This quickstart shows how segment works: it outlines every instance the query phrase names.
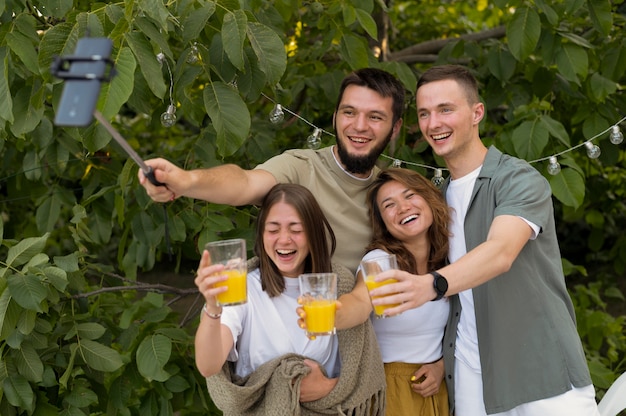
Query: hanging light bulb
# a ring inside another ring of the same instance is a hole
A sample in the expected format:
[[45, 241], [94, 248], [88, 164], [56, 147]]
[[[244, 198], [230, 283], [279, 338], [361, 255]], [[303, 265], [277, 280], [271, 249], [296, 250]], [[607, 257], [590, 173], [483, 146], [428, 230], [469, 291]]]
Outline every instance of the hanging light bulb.
[[610, 138], [610, 142], [613, 144], [617, 145], [623, 142], [624, 137], [618, 125], [614, 125], [611, 129]]
[[307, 137], [307, 144], [309, 148], [315, 150], [319, 148], [321, 144], [321, 134], [322, 130], [321, 129], [316, 127], [313, 132], [312, 134]]
[[441, 188], [445, 181], [445, 180], [442, 175], [442, 169], [435, 169], [435, 174], [431, 181], [437, 188]]
[[176, 108], [174, 105], [170, 104], [165, 112], [161, 114], [160, 121], [161, 119], [161, 124], [165, 127], [172, 127], [176, 122], [177, 118], [175, 114], [176, 110]]
[[393, 164], [392, 162], [392, 167], [396, 168], [400, 168], [402, 165], [402, 161], [398, 159], [394, 159]]
[[190, 51], [187, 56], [186, 61], [188, 64], [193, 64], [197, 63], [199, 59], [198, 54], [198, 49], [195, 43], [190, 47]]
[[601, 149], [596, 145], [595, 145], [588, 141], [588, 142], [584, 143], [587, 150], [587, 156], [592, 159], [596, 159], [600, 156], [601, 152]]
[[281, 123], [284, 119], [284, 113], [280, 104], [276, 104], [274, 108], [272, 110], [269, 115], [269, 119], [272, 124], [277, 124]]
[[561, 166], [560, 165], [557, 161], [557, 157], [552, 155], [549, 159], [549, 164], [547, 169], [549, 174], [554, 176], [558, 174], [561, 170]]

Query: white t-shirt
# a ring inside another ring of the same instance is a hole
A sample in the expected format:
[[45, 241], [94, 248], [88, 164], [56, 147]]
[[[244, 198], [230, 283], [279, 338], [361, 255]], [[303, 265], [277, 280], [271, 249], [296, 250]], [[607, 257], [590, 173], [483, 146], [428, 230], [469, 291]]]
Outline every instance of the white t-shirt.
[[[458, 179], [450, 181], [446, 194], [447, 203], [452, 208], [450, 230], [452, 235], [450, 239], [449, 258], [451, 264], [467, 253], [465, 241], [464, 222], [476, 180], [482, 168], [482, 164], [477, 169]], [[457, 329], [457, 335], [455, 357], [463, 362], [477, 373], [482, 373], [480, 361], [473, 294], [472, 288], [459, 293], [460, 302], [462, 307], [462, 311]], [[539, 232], [538, 226], [521, 217], [533, 230], [530, 240], [536, 238]]]
[[[442, 357], [442, 340], [449, 313], [449, 304], [447, 296], [438, 301], [429, 302], [417, 308], [411, 309], [396, 316], [379, 319], [372, 314], [371, 318], [378, 342], [382, 357], [384, 363], [397, 362], [421, 364], [436, 361]], [[369, 252], [364, 256], [364, 260], [374, 258], [386, 254], [383, 250], [377, 249]]]
[[235, 346], [228, 356], [228, 360], [236, 362], [236, 373], [240, 376], [244, 377], [269, 360], [288, 353], [297, 353], [312, 359], [323, 365], [329, 377], [337, 377], [339, 373], [338, 342], [336, 336], [321, 336], [312, 341], [308, 339], [304, 332], [297, 324], [298, 317], [296, 312], [299, 289], [297, 278], [285, 278], [286, 289], [281, 295], [271, 298], [261, 289], [260, 272], [258, 268], [248, 274], [248, 303], [241, 305], [224, 307], [221, 322], [231, 330]]

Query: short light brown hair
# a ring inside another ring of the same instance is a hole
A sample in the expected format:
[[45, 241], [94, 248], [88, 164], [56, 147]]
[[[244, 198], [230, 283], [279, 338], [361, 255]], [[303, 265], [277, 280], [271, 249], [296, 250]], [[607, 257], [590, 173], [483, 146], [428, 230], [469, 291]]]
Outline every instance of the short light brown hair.
[[438, 66], [434, 66], [430, 68], [422, 74], [418, 81], [416, 92], [422, 86], [431, 82], [446, 80], [453, 80], [457, 82], [464, 91], [469, 104], [471, 105], [479, 102], [478, 82], [468, 68], [458, 65], [442, 65]]

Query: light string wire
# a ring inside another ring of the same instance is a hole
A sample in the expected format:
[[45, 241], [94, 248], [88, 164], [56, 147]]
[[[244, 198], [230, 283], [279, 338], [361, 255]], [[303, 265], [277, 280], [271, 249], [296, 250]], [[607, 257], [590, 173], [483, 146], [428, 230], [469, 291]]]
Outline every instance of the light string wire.
[[[547, 160], [556, 162], [556, 158], [584, 146], [589, 146], [590, 143], [614, 129], [626, 121], [626, 116], [601, 132], [579, 144], [552, 155], [529, 161], [528, 162], [529, 164], [533, 164]], [[384, 153], [380, 156], [393, 161], [393, 166], [400, 167], [402, 164], [419, 167], [435, 171], [436, 178], [441, 178], [442, 171], [448, 171], [448, 168], [428, 165], [404, 160], [389, 156]], [[333, 137], [336, 135], [318, 127], [298, 114], [283, 106], [262, 92], [261, 95], [274, 104], [275, 106], [273, 111], [283, 111], [289, 113], [318, 131], [322, 132]], [[622, 132], [617, 132], [621, 136]], [[598, 157], [600, 153], [596, 153]]]

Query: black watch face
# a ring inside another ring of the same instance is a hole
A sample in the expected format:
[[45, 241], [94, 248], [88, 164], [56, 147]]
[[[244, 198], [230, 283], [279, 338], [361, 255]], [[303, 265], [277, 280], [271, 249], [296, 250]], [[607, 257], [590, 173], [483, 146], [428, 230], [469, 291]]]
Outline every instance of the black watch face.
[[446, 279], [441, 277], [436, 279], [436, 287], [438, 292], [443, 294], [444, 293], [447, 291], [448, 287], [447, 281], [445, 280]]

